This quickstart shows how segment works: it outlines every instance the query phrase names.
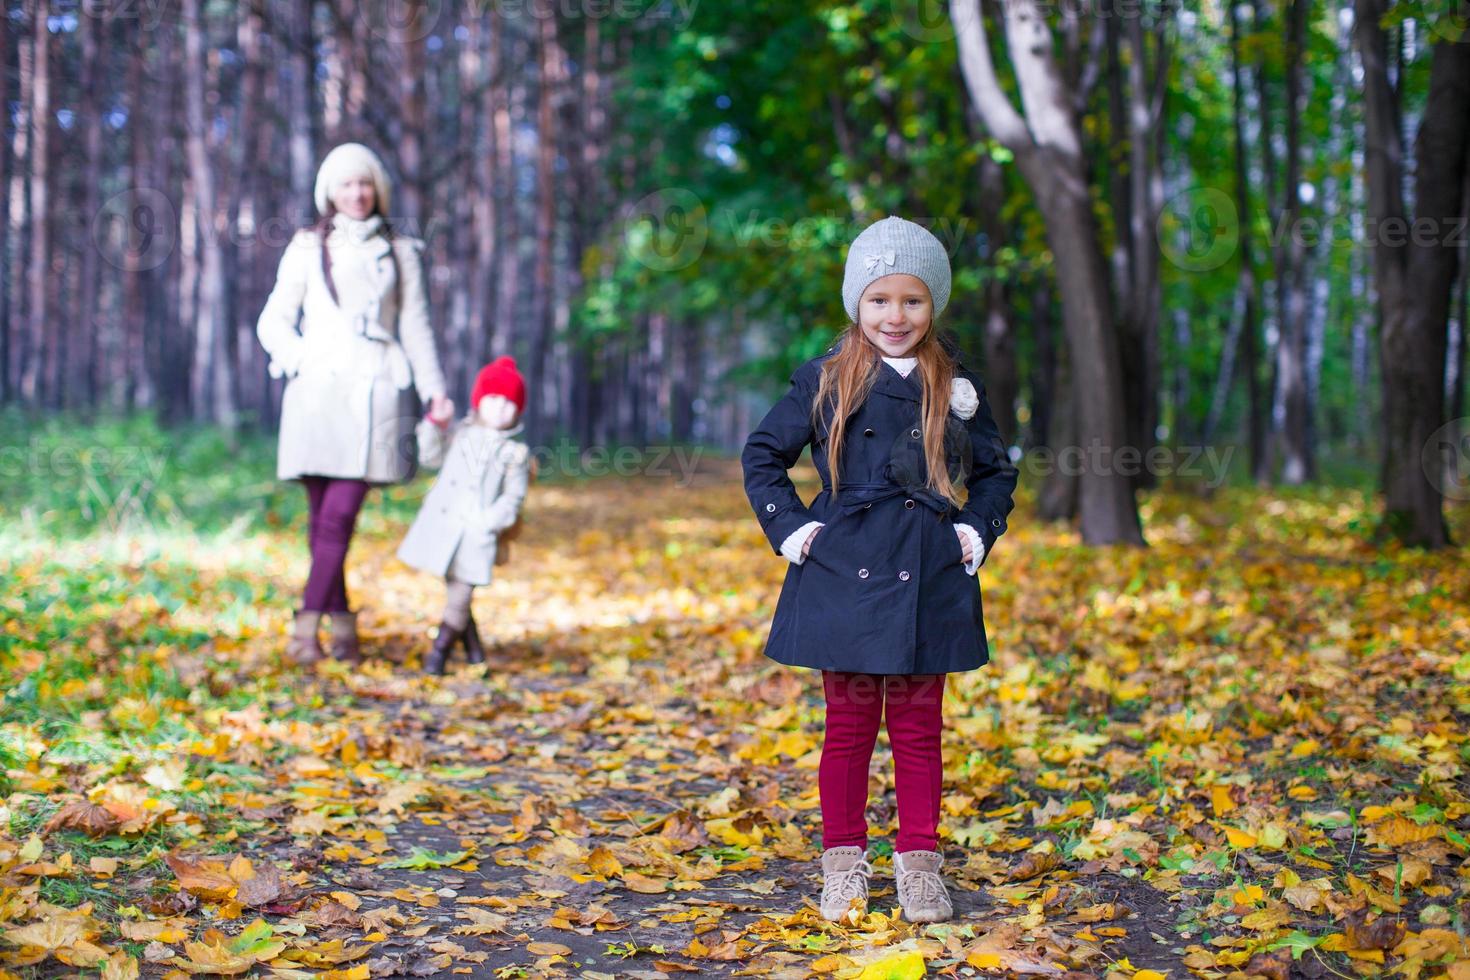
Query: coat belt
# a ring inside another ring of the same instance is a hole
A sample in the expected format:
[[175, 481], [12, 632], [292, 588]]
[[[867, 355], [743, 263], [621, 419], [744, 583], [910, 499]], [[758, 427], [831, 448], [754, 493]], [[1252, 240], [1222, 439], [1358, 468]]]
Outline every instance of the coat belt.
[[[839, 488], [840, 499], [836, 501], [844, 514], [849, 514], [876, 502], [896, 497], [910, 497], [940, 514], [949, 514], [952, 509], [950, 502], [926, 487], [911, 488], [888, 482], [878, 483], [844, 483]], [[823, 491], [831, 495], [831, 487], [824, 484]]]

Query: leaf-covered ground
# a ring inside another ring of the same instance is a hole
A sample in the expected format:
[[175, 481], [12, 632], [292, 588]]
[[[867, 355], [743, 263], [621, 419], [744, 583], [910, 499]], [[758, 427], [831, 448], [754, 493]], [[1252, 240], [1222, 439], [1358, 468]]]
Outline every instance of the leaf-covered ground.
[[992, 665], [951, 679], [947, 712], [944, 832], [956, 920], [916, 929], [897, 915], [889, 856], [895, 815], [890, 756], [881, 743], [870, 783], [878, 871], [870, 914], [836, 925], [815, 916], [821, 709], [815, 675], [769, 664], [759, 653], [783, 570], [747, 509], [735, 464], [715, 461], [687, 488], [669, 477], [538, 484], [512, 564], [474, 603], [493, 663], [433, 681], [415, 672], [440, 610], [441, 588], [391, 556], [423, 483], [373, 499], [350, 561], [350, 587], [362, 613], [368, 667], [301, 672], [281, 666], [284, 627], [306, 560], [295, 498], [271, 496], [265, 516], [204, 531], [8, 537], [0, 554], [0, 655], [8, 682], [0, 716], [0, 968], [5, 976], [619, 976], [715, 975], [876, 977], [1041, 975], [1171, 977], [1376, 975], [1469, 978], [1470, 571], [1464, 549], [1428, 556], [1371, 544], [1372, 498], [1352, 491], [1151, 493], [1144, 504], [1150, 550], [1082, 549], [1071, 531], [1032, 522], [1027, 497], [982, 574]]

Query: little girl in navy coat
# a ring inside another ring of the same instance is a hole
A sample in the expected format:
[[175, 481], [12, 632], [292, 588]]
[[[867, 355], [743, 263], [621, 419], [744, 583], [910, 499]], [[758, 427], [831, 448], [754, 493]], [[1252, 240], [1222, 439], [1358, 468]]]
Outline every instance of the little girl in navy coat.
[[[935, 320], [950, 299], [951, 275], [947, 252], [935, 236], [912, 221], [890, 216], [864, 229], [849, 247], [842, 294], [851, 323], [831, 350], [796, 369], [789, 390], [749, 436], [742, 455], [746, 493], [773, 548], [790, 562], [764, 652], [779, 663], [822, 670], [827, 722], [819, 773], [823, 837], [821, 914], [832, 921], [844, 917], [855, 899], [866, 909], [868, 880], [866, 809], [869, 765], [884, 710], [894, 759], [899, 821], [895, 858], [898, 900], [909, 922], [945, 921], [953, 915], [937, 851], [942, 771], [940, 736], [945, 673], [975, 669], [989, 661], [976, 573], [1006, 529], [1018, 477], [987, 405], [983, 382], [957, 362], [954, 349], [936, 334]], [[787, 473], [809, 444], [823, 489], [804, 505]]]

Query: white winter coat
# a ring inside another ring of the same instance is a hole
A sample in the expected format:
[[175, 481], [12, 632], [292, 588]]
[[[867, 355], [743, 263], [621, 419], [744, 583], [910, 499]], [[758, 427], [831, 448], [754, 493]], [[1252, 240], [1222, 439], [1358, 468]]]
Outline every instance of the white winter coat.
[[512, 438], [523, 430], [521, 425], [502, 431], [467, 419], [456, 424], [448, 434], [426, 419], [418, 424], [419, 461], [428, 468], [442, 468], [396, 554], [404, 563], [437, 576], [447, 576], [473, 586], [490, 583], [499, 533], [514, 523], [527, 491], [530, 477], [530, 453], [527, 445]]
[[258, 320], [257, 335], [270, 357], [270, 375], [288, 378], [281, 407], [277, 476], [284, 480], [309, 475], [365, 479], [374, 483], [397, 483], [414, 474], [413, 431], [419, 416], [413, 389], [424, 402], [446, 390], [429, 319], [420, 240], [395, 235], [391, 243], [402, 273], [401, 310], [395, 305], [395, 272], [389, 244], [377, 215], [360, 221], [338, 214], [328, 244], [339, 305], [332, 300], [322, 269], [319, 233], [307, 229], [296, 234], [281, 259], [276, 283]]

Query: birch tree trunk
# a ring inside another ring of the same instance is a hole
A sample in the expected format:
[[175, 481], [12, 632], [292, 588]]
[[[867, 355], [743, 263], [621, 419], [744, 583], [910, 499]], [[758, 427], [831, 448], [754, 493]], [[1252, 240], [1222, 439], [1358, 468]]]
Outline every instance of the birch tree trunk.
[[34, 0], [32, 27], [32, 76], [31, 106], [28, 115], [30, 134], [29, 218], [30, 250], [26, 271], [28, 290], [29, 355], [24, 361], [21, 388], [22, 400], [34, 407], [40, 406], [51, 393], [48, 388], [55, 364], [55, 333], [48, 329], [49, 270], [51, 250], [49, 202], [52, 177], [49, 158], [50, 121], [52, 117], [50, 78], [50, 31], [48, 27], [49, 0]]
[[1018, 113], [1001, 87], [992, 63], [979, 0], [955, 0], [950, 11], [957, 33], [961, 65], [971, 98], [988, 130], [1014, 154], [1042, 212], [1055, 259], [1069, 349], [1075, 419], [1081, 459], [1079, 510], [1082, 539], [1086, 544], [1144, 544], [1131, 478], [1120, 472], [1114, 455], [1126, 444], [1122, 375], [1110, 296], [1095, 224], [1072, 93], [1065, 89], [1052, 56], [1053, 41], [1036, 0], [1014, 0], [1002, 5], [1007, 46], [1015, 69], [1025, 115]]

